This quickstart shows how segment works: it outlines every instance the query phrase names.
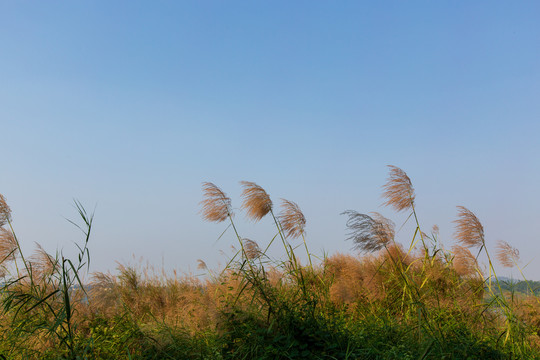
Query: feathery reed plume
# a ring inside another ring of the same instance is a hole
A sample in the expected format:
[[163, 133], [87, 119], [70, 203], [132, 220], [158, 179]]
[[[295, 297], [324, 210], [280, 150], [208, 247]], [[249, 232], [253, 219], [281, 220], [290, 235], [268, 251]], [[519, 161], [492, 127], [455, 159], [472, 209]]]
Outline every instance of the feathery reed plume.
[[394, 223], [390, 220], [377, 213], [373, 213], [373, 217], [350, 210], [341, 213], [349, 217], [346, 224], [347, 228], [351, 231], [348, 234], [348, 240], [352, 240], [356, 248], [360, 249], [367, 252], [371, 252], [379, 250], [388, 244], [394, 237]]
[[519, 250], [510, 246], [506, 241], [499, 240], [497, 244], [497, 258], [503, 267], [507, 267], [510, 268], [514, 266], [519, 260]]
[[115, 286], [116, 282], [114, 276], [108, 273], [99, 272], [95, 272], [93, 273], [92, 274], [92, 279], [91, 284], [93, 289], [94, 288], [111, 289]]
[[454, 255], [453, 262], [452, 260], [453, 267], [457, 274], [461, 276], [469, 276], [475, 274], [478, 266], [476, 258], [474, 256], [468, 248], [457, 245], [452, 246], [452, 251]]
[[271, 211], [273, 205], [271, 200], [269, 196], [263, 188], [256, 184], [252, 182], [245, 181], [241, 181], [241, 183], [244, 188], [241, 195], [244, 199], [242, 207], [246, 209], [248, 217], [255, 221], [262, 219], [265, 215]]
[[479, 247], [484, 245], [484, 231], [483, 227], [481, 223], [474, 213], [462, 206], [457, 206], [458, 210], [458, 219], [453, 222], [457, 224], [456, 229], [455, 236], [458, 241], [465, 246], [470, 247]]
[[7, 222], [11, 220], [11, 210], [9, 206], [8, 206], [4, 196], [0, 193], [0, 227], [3, 227]]
[[306, 220], [298, 205], [294, 202], [282, 199], [282, 211], [279, 216], [279, 220], [281, 224], [284, 231], [288, 237], [297, 238], [301, 236], [304, 232], [304, 229], [306, 224]]
[[208, 269], [207, 265], [203, 260], [199, 259], [197, 259], [197, 264], [198, 262], [197, 268], [201, 270], [205, 270]]
[[243, 240], [243, 244], [246, 257], [251, 260], [259, 258], [262, 254], [262, 253], [259, 246], [255, 241], [246, 238], [244, 239]]
[[411, 180], [403, 170], [395, 166], [389, 165], [390, 171], [389, 177], [387, 182], [383, 187], [384, 191], [382, 196], [388, 200], [382, 205], [393, 207], [397, 212], [413, 208], [415, 195]]
[[204, 182], [202, 185], [204, 201], [199, 202], [202, 206], [201, 212], [204, 219], [208, 221], [221, 222], [227, 219], [227, 217], [232, 215], [231, 205], [231, 201], [221, 189], [212, 183], [208, 182]]
[[15, 258], [18, 247], [16, 240], [12, 232], [3, 228], [0, 228], [0, 263], [6, 260], [12, 260]]
[[34, 272], [40, 276], [44, 276], [49, 275], [53, 273], [60, 267], [59, 260], [46, 252], [40, 244], [36, 243], [36, 249], [30, 258], [30, 264], [31, 262], [33, 272]]
[[96, 272], [91, 275], [92, 277], [91, 285], [89, 289], [90, 304], [96, 313], [115, 313], [117, 304], [121, 301], [118, 296], [119, 295], [116, 280], [110, 273]]
[[433, 225], [432, 229], [432, 233], [436, 236], [440, 235], [439, 234], [439, 230], [440, 232], [439, 226], [435, 224], [436, 225]]

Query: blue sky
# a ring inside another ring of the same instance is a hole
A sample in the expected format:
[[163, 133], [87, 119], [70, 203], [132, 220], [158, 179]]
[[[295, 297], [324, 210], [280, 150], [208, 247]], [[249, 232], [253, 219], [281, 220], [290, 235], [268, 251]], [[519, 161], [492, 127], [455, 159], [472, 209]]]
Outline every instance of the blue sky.
[[[213, 2], [141, 1], [119, 2], [59, 2], [0, 1], [0, 116], [4, 152], [0, 189], [13, 209], [16, 230], [29, 252], [36, 240], [48, 250], [69, 249], [80, 236], [64, 218], [77, 218], [71, 199], [77, 198], [89, 209], [96, 207], [95, 227], [90, 246], [93, 270], [114, 270], [116, 263], [142, 256], [152, 264], [194, 273], [198, 257], [216, 266], [234, 240], [231, 233], [215, 243], [224, 226], [203, 222], [198, 213], [202, 181], [213, 181], [233, 198], [233, 205], [240, 206], [240, 180], [255, 181], [268, 190], [277, 204], [282, 197], [298, 203], [308, 219], [308, 242], [315, 253], [351, 252], [352, 244], [345, 242], [344, 210], [379, 211], [400, 225], [406, 217], [381, 206], [381, 187], [386, 180], [388, 163], [399, 166], [409, 174], [416, 189], [418, 213], [425, 229], [438, 223], [443, 243], [450, 247], [457, 204], [473, 210], [483, 222], [493, 252], [496, 240], [503, 239], [520, 249], [527, 276], [540, 280], [540, 191], [540, 101], [540, 5], [536, 2], [375, 2]], [[237, 214], [241, 234], [265, 244], [274, 234], [268, 218], [255, 226]], [[412, 234], [407, 226], [397, 236], [405, 244]]]

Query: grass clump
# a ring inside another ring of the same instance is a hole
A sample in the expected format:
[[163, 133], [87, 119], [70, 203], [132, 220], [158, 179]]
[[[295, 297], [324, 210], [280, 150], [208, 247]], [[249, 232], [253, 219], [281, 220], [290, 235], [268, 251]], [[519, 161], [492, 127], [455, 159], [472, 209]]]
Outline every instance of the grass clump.
[[[306, 220], [298, 204], [284, 199], [277, 214], [271, 196], [254, 182], [242, 182], [242, 209], [252, 221], [271, 221], [276, 229], [266, 245], [242, 237], [235, 221], [231, 199], [216, 185], [204, 182], [201, 215], [207, 221], [228, 223], [239, 249], [221, 271], [210, 271], [200, 259], [199, 268], [209, 270], [206, 278], [157, 273], [148, 266], [120, 264], [115, 273], [87, 273], [90, 260], [88, 246], [93, 218], [78, 202], [76, 207], [82, 221], [83, 241], [77, 245], [78, 253], [75, 259], [66, 258], [62, 252], [52, 256], [39, 247], [32, 256], [25, 257], [11, 224], [11, 212], [4, 197], [0, 196], [0, 275], [2, 279], [0, 325], [0, 357], [14, 359], [411, 359], [540, 359], [540, 343], [538, 338], [540, 306], [533, 283], [525, 281], [527, 292], [516, 292], [497, 277], [481, 223], [474, 213], [460, 206], [456, 223], [456, 244], [449, 251], [439, 243], [437, 226], [427, 234], [423, 229], [416, 213], [415, 192], [410, 179], [403, 170], [391, 165], [389, 179], [384, 188], [385, 205], [399, 212], [407, 212], [416, 226], [409, 243], [400, 245], [395, 238], [395, 223], [377, 213], [366, 214], [352, 210], [345, 211], [348, 238], [363, 255], [337, 254], [320, 258], [310, 252], [305, 232]], [[519, 253], [507, 243], [499, 242], [495, 258], [504, 266], [518, 266]], [[284, 258], [272, 259], [268, 249], [281, 246]], [[484, 272], [478, 262], [479, 253], [487, 257], [488, 265]]]

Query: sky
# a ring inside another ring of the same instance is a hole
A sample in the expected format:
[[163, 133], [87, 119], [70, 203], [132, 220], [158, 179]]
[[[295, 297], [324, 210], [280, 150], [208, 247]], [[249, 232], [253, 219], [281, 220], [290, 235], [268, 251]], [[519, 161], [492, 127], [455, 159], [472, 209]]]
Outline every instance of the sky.
[[[206, 222], [200, 217], [201, 182], [213, 182], [231, 197], [240, 234], [266, 245], [276, 233], [270, 218], [250, 223], [242, 212], [239, 180], [255, 181], [271, 195], [278, 212], [281, 197], [296, 202], [307, 217], [306, 241], [314, 254], [357, 253], [347, 238], [345, 210], [377, 211], [393, 220], [399, 229], [408, 216], [383, 206], [381, 195], [390, 164], [402, 168], [413, 181], [419, 222], [426, 233], [437, 223], [444, 247], [452, 247], [457, 204], [474, 211], [485, 227], [487, 247], [494, 254], [497, 240], [504, 240], [519, 249], [526, 277], [540, 281], [540, 53], [540, 3], [533, 1], [422, 2], [226, 1], [0, 1], [0, 125], [3, 149], [0, 188], [12, 209], [13, 225], [25, 251], [32, 252], [37, 242], [50, 252], [61, 250], [71, 256], [84, 237], [68, 220], [79, 220], [72, 200], [76, 199], [95, 215], [90, 241], [91, 271], [114, 271], [119, 263], [141, 262], [198, 276], [197, 259], [202, 259], [213, 269], [224, 265], [236, 240], [230, 231], [219, 237], [227, 225]], [[408, 245], [415, 229], [409, 221], [397, 234], [397, 240]], [[518, 277], [520, 272], [497, 267], [501, 274]]]

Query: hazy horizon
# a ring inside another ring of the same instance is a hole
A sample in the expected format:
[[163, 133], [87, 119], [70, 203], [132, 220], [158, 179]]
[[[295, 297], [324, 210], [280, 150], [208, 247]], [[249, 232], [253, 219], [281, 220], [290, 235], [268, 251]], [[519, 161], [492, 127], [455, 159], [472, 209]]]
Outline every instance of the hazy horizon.
[[[496, 240], [504, 240], [520, 250], [526, 277], [540, 281], [540, 191], [540, 141], [540, 50], [539, 4], [535, 2], [509, 3], [499, 1], [486, 3], [416, 2], [410, 3], [226, 2], [133, 2], [126, 3], [76, 2], [39, 3], [0, 2], [0, 111], [5, 155], [0, 190], [13, 210], [14, 227], [25, 250], [30, 251], [37, 241], [50, 253], [63, 247], [68, 253], [83, 236], [64, 218], [78, 219], [72, 200], [77, 199], [91, 212], [95, 207], [95, 224], [89, 244], [93, 271], [115, 270], [116, 262], [132, 262], [132, 253], [157, 267], [197, 273], [197, 259], [203, 259], [211, 268], [226, 261], [220, 252], [235, 244], [231, 231], [216, 241], [227, 225], [207, 223], [200, 217], [201, 182], [212, 181], [231, 197], [236, 210], [241, 206], [241, 180], [253, 181], [265, 188], [278, 208], [281, 197], [298, 203], [307, 218], [307, 240], [313, 253], [355, 252], [346, 240], [346, 218], [340, 213], [350, 209], [365, 213], [377, 211], [393, 220], [399, 230], [407, 215], [382, 206], [381, 192], [388, 175], [387, 165], [395, 165], [406, 171], [416, 189], [418, 218], [426, 233], [437, 223], [444, 247], [451, 248], [458, 205], [466, 206], [478, 216], [484, 226], [489, 250], [495, 252]], [[238, 227], [242, 236], [265, 244], [276, 234], [269, 218], [253, 225], [237, 210]], [[408, 225], [399, 231], [396, 239], [406, 246], [415, 230]], [[501, 274], [519, 279], [519, 272], [496, 265]]]

